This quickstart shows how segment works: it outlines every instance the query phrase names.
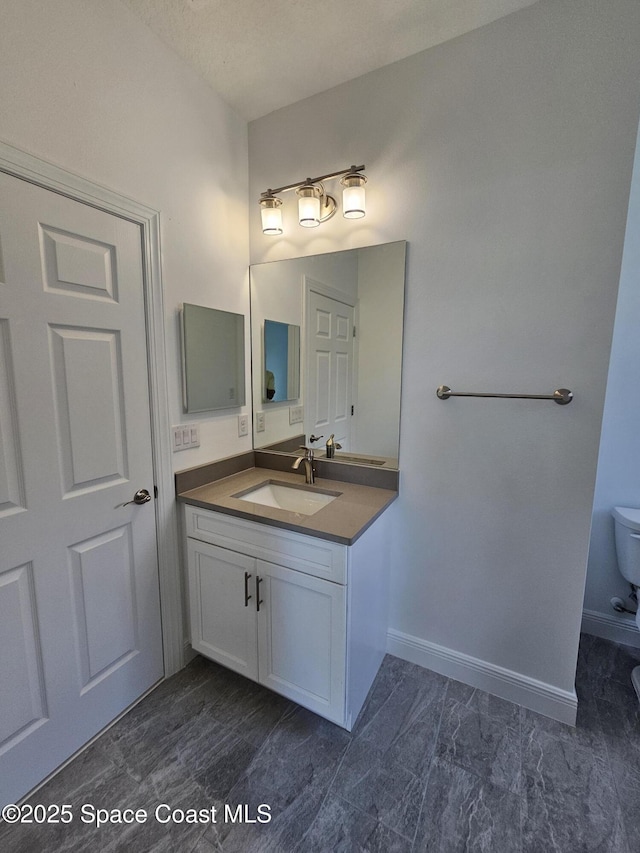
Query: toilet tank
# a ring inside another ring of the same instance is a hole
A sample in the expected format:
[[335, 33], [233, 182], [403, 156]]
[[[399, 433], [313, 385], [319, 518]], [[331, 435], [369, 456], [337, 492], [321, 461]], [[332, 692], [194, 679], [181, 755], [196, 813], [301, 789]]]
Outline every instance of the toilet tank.
[[622, 575], [632, 584], [640, 587], [640, 508], [614, 507], [612, 514], [615, 521], [615, 538], [618, 567]]

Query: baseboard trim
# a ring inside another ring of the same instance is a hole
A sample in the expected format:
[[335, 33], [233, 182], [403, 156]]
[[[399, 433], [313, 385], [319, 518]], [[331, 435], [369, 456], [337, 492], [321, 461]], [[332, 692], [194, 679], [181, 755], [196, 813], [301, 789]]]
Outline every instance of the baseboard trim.
[[387, 651], [391, 654], [523, 706], [536, 712], [570, 725], [575, 725], [577, 710], [577, 698], [575, 690], [566, 691], [549, 684], [462, 653], [390, 628], [387, 634]]
[[627, 645], [640, 648], [640, 631], [637, 627], [633, 616], [613, 616], [609, 614], [585, 609], [582, 615], [582, 624], [581, 628], [584, 633]]
[[185, 666], [198, 656], [198, 653], [194, 651], [191, 645], [190, 639], [184, 639], [184, 650], [183, 654], [184, 656]]

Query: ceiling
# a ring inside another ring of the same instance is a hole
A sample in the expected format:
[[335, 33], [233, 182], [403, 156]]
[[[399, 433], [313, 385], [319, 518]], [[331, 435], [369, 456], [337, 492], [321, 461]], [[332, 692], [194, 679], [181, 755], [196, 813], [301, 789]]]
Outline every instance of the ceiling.
[[250, 120], [482, 26], [512, 12], [533, 4], [536, 0], [122, 0], [126, 6], [187, 62], [243, 117]]

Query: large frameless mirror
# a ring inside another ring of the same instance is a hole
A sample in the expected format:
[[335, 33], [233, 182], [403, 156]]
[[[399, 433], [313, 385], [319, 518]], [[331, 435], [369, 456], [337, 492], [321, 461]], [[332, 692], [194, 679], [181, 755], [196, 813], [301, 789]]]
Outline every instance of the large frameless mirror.
[[[317, 458], [325, 457], [326, 441], [333, 435], [333, 460], [398, 468], [406, 242], [402, 241], [368, 247], [251, 266], [252, 365], [254, 412], [254, 448], [289, 451], [312, 436], [322, 436], [314, 445]], [[272, 359], [272, 337], [277, 358]]]

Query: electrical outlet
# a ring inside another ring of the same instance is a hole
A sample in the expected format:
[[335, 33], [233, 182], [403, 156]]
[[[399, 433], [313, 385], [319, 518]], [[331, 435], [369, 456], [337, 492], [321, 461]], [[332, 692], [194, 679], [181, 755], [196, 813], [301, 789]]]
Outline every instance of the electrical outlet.
[[172, 442], [173, 452], [177, 452], [183, 450], [195, 448], [200, 446], [199, 432], [199, 428], [197, 424], [186, 424], [172, 427]]
[[248, 414], [238, 415], [238, 437], [248, 436], [249, 427]]
[[265, 412], [256, 412], [256, 432], [265, 432]]

